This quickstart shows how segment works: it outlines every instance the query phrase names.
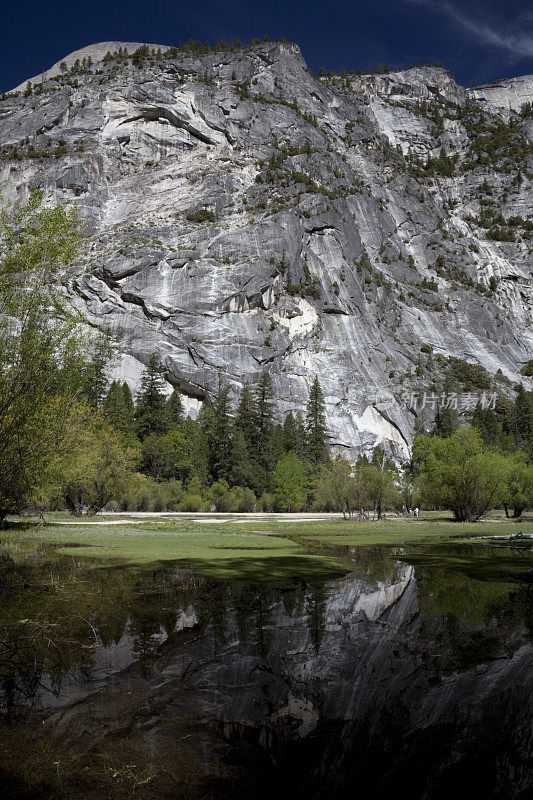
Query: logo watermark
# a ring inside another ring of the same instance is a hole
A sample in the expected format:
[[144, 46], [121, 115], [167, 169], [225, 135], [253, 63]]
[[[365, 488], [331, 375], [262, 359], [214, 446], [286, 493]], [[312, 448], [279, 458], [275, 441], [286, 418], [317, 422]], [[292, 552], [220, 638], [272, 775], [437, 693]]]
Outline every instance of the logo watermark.
[[471, 392], [463, 393], [449, 392], [437, 393], [426, 391], [402, 391], [398, 401], [390, 391], [376, 389], [369, 397], [371, 404], [381, 411], [389, 409], [397, 404], [405, 406], [410, 409], [416, 411], [427, 409], [434, 411], [448, 409], [465, 412], [473, 412], [478, 405], [483, 410], [495, 410], [497, 401], [497, 392], [487, 392], [475, 393]]
[[495, 410], [497, 399], [497, 392], [467, 393], [446, 392], [438, 394], [431, 392], [412, 392], [403, 392], [400, 399], [401, 403], [415, 410], [422, 410], [426, 408], [433, 410], [442, 409], [451, 409], [465, 412], [474, 411], [478, 405], [484, 410]]
[[382, 390], [376, 389], [369, 397], [371, 404], [381, 411], [385, 411], [397, 404], [397, 400], [392, 393], [386, 390]]

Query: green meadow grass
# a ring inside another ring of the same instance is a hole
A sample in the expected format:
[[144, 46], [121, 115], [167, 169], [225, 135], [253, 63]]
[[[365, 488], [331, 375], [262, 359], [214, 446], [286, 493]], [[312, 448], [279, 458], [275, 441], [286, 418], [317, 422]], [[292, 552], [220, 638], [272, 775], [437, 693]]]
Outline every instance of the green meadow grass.
[[13, 527], [4, 533], [1, 540], [12, 550], [21, 547], [21, 553], [43, 546], [51, 547], [54, 554], [118, 564], [155, 565], [175, 561], [180, 567], [193, 569], [205, 575], [220, 578], [243, 578], [252, 580], [293, 578], [322, 579], [345, 571], [333, 557], [314, 554], [296, 542], [284, 537], [281, 532], [275, 536], [243, 530], [241, 525], [218, 524], [212, 527], [207, 524], [195, 524], [191, 522], [152, 524], [144, 522], [140, 525], [121, 525], [99, 526], [45, 524], [38, 527], [25, 524], [24, 529]]
[[483, 521], [476, 523], [456, 523], [449, 517], [445, 517], [441, 515], [425, 519], [399, 518], [363, 523], [340, 520], [324, 520], [313, 522], [286, 522], [282, 520], [256, 520], [239, 527], [270, 532], [288, 537], [300, 543], [313, 542], [335, 545], [360, 546], [388, 545], [395, 546], [418, 543], [434, 543], [448, 541], [458, 542], [463, 541], [476, 542], [478, 538], [499, 535], [514, 535], [520, 530], [533, 532], [533, 525], [529, 522], [518, 523], [504, 518], [493, 521]]
[[289, 521], [281, 519], [250, 519], [238, 522], [202, 523], [189, 519], [171, 519], [156, 523], [147, 518], [132, 524], [97, 525], [83, 524], [58, 525], [59, 521], [79, 522], [64, 515], [45, 515], [45, 522], [13, 521], [0, 539], [11, 551], [23, 553], [44, 546], [54, 555], [90, 559], [98, 566], [121, 563], [144, 566], [175, 562], [182, 568], [194, 570], [209, 577], [257, 580], [274, 580], [290, 578], [322, 579], [347, 570], [337, 548], [341, 546], [387, 546], [396, 547], [466, 542], [474, 544], [491, 535], [505, 535], [533, 529], [530, 522], [517, 524], [504, 518], [472, 524], [459, 524], [444, 516], [435, 514], [423, 519], [397, 518], [378, 522], [360, 523], [332, 519], [316, 521]]

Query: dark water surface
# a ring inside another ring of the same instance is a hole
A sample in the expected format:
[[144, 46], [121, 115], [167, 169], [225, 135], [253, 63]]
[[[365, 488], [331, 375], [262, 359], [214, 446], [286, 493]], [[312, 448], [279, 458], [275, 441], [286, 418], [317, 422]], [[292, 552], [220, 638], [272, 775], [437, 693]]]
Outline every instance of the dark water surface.
[[475, 544], [404, 549], [346, 548], [341, 554], [349, 572], [343, 577], [310, 585], [293, 579], [277, 584], [208, 581], [177, 569], [94, 568], [88, 561], [3, 571], [0, 623], [0, 678], [1, 682], [0, 771], [4, 796], [34, 798], [380, 798], [400, 793], [415, 798], [483, 797], [530, 798], [533, 786], [532, 553]]

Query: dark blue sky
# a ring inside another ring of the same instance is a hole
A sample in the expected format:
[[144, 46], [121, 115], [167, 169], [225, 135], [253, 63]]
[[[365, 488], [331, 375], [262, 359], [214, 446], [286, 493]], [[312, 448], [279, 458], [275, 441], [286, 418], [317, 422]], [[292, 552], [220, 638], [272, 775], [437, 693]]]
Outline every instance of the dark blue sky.
[[379, 63], [388, 63], [392, 66], [406, 66], [413, 62], [440, 61], [455, 72], [460, 83], [470, 86], [473, 79], [479, 84], [499, 78], [533, 73], [533, 6], [531, 0], [398, 0], [332, 0], [328, 2], [313, 0], [263, 0], [257, 3], [238, 0], [93, 0], [22, 0], [4, 4], [0, 32], [2, 58], [0, 65], [0, 90], [7, 90], [45, 69], [72, 51], [94, 42], [108, 40], [142, 41], [166, 44], [177, 44], [190, 38], [214, 41], [221, 38], [232, 40], [236, 35], [245, 41], [268, 32], [272, 38], [283, 37], [298, 42], [309, 65], [316, 70], [321, 66], [331, 69], [374, 68]]

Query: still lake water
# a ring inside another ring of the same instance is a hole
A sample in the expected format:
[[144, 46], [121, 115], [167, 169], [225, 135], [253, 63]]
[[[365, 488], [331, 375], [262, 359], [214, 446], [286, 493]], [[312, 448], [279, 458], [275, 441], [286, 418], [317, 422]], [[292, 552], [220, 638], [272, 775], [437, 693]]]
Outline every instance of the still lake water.
[[[450, 794], [525, 799], [533, 790], [532, 552], [525, 548], [453, 545], [411, 548], [345, 548], [337, 553], [348, 570], [344, 576], [311, 584], [292, 579], [274, 584], [207, 581], [172, 565], [156, 570], [122, 568], [90, 569], [78, 562], [73, 578], [67, 558], [64, 567], [41, 566], [4, 577], [0, 631], [2, 784], [5, 797], [122, 798], [381, 798], [400, 792], [414, 798], [449, 798]], [[17, 747], [29, 762], [17, 767]], [[57, 774], [51, 784], [49, 761]]]

